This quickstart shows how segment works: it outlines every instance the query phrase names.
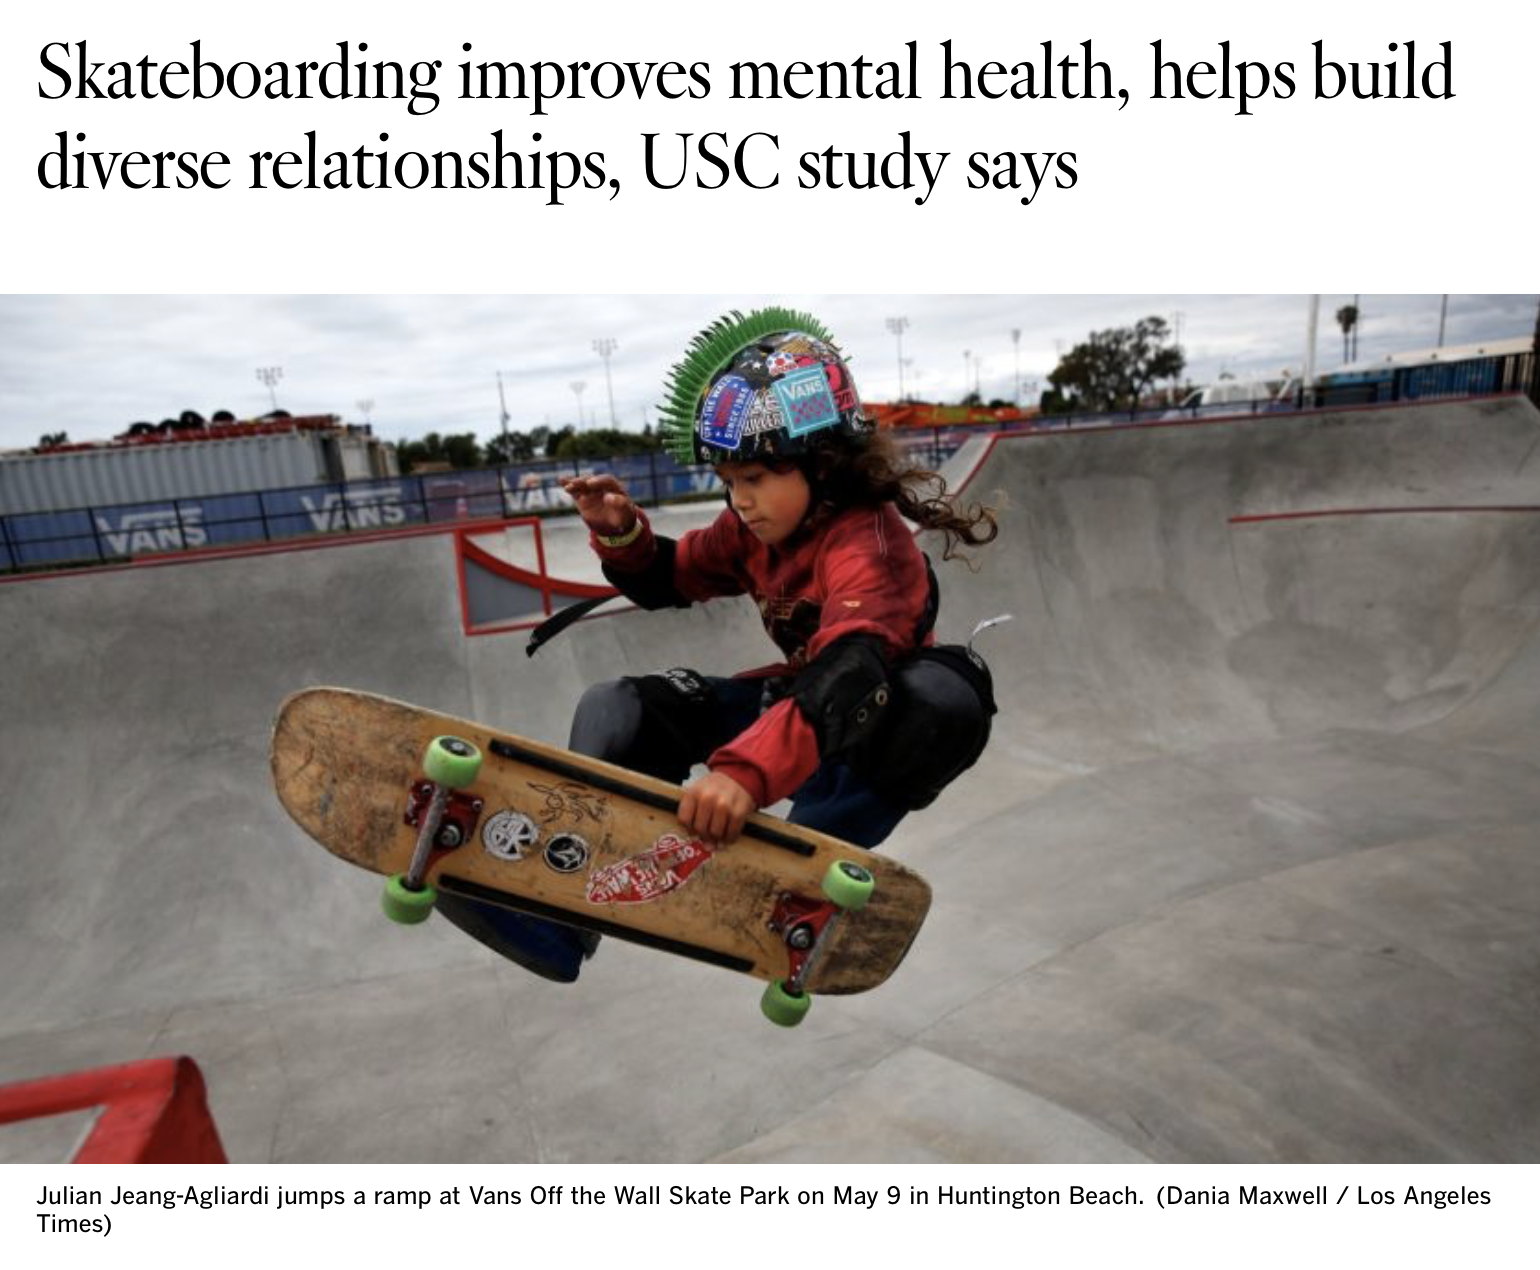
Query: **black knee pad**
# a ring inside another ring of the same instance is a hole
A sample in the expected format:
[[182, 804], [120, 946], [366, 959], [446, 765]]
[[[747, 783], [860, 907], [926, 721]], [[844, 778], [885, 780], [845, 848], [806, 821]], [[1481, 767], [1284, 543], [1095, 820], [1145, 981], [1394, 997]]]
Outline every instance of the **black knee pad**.
[[890, 674], [881, 640], [865, 634], [843, 638], [829, 645], [796, 676], [789, 693], [816, 734], [820, 758], [849, 760], [869, 745], [883, 727], [891, 699]]
[[571, 750], [676, 783], [685, 779], [694, 764], [704, 760], [720, 743], [715, 697], [710, 685], [692, 671], [675, 669], [660, 675], [629, 677], [596, 685], [586, 690], [575, 712], [568, 746]]
[[929, 805], [949, 783], [978, 760], [988, 742], [995, 705], [990, 674], [982, 659], [959, 646], [948, 645], [922, 650], [894, 673], [894, 703], [883, 731], [850, 765], [886, 800], [914, 810]]

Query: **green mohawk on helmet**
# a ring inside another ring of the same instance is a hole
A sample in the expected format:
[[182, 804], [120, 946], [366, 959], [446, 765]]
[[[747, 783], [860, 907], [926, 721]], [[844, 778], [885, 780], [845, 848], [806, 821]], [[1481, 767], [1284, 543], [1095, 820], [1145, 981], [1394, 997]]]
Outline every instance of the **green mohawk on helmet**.
[[658, 407], [660, 419], [659, 430], [665, 449], [684, 465], [696, 462], [695, 439], [697, 414], [715, 376], [729, 365], [737, 352], [763, 337], [777, 332], [800, 331], [834, 345], [833, 337], [822, 324], [810, 314], [779, 307], [767, 307], [745, 315], [733, 310], [694, 336], [684, 358], [671, 369], [665, 387], [668, 399]]

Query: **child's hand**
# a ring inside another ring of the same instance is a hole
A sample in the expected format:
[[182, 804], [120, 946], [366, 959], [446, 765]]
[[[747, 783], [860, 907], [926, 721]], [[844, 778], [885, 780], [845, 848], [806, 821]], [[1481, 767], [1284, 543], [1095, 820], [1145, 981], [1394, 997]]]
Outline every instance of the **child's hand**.
[[712, 848], [731, 842], [740, 835], [747, 817], [757, 809], [752, 797], [742, 786], [725, 774], [710, 772], [703, 778], [686, 788], [678, 810], [679, 821], [689, 832], [703, 839]]
[[573, 499], [580, 514], [588, 527], [601, 536], [618, 537], [627, 533], [636, 523], [637, 511], [620, 481], [612, 476], [566, 478], [562, 483], [563, 490]]

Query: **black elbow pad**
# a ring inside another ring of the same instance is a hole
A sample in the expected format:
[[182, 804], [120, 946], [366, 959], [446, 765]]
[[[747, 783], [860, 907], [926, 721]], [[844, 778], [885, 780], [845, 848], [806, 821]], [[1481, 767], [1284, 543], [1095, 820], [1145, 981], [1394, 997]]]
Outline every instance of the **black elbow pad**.
[[889, 670], [882, 640], [872, 635], [854, 635], [837, 641], [822, 651], [793, 681], [790, 694], [815, 732], [821, 757], [850, 759], [858, 755], [873, 739], [891, 700]]
[[673, 584], [676, 541], [670, 537], [654, 536], [656, 549], [653, 558], [642, 570], [625, 572], [606, 561], [601, 566], [604, 576], [624, 596], [643, 609], [654, 610], [672, 607], [688, 607], [689, 601], [680, 595]]

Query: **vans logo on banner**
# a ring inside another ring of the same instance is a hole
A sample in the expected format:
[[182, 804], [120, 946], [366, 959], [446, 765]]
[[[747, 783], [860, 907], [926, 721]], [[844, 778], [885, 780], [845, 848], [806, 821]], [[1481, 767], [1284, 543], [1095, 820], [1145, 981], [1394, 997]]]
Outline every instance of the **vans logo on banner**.
[[407, 523], [406, 509], [400, 504], [400, 491], [396, 489], [339, 492], [333, 491], [319, 498], [301, 494], [300, 500], [315, 529], [320, 532], [329, 532], [397, 526]]
[[115, 518], [100, 514], [96, 516], [97, 529], [104, 544], [112, 554], [125, 555], [162, 551], [173, 551], [207, 545], [208, 535], [202, 524], [203, 508], [189, 507], [182, 509], [180, 523], [174, 506], [140, 511], [119, 513]]

